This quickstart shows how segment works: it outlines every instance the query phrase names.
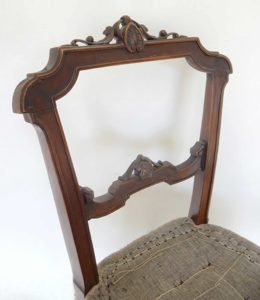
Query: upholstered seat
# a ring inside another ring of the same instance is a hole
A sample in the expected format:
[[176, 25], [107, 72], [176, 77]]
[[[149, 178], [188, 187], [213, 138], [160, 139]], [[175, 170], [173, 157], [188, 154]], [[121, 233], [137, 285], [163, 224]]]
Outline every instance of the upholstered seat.
[[105, 299], [118, 300], [145, 299], [150, 300], [157, 299], [164, 300], [169, 299], [188, 300], [192, 299], [229, 300], [247, 299], [260, 300], [260, 248], [232, 232], [217, 226], [205, 224], [196, 226], [190, 218], [182, 218], [169, 223], [133, 242], [123, 249], [111, 255], [99, 264], [99, 273], [100, 283], [92, 288], [86, 299]]

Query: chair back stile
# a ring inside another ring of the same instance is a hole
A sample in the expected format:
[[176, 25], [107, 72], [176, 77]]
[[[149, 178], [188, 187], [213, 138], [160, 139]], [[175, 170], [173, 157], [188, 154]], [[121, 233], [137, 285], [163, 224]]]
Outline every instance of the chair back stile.
[[[122, 207], [130, 196], [140, 190], [160, 182], [174, 184], [194, 176], [194, 185], [189, 215], [196, 224], [207, 223], [210, 200], [214, 178], [220, 129], [223, 94], [229, 75], [232, 71], [232, 66], [228, 58], [216, 52], [210, 52], [203, 47], [198, 38], [190, 38], [162, 30], [157, 37], [149, 34], [147, 28], [126, 16], [124, 16], [112, 26], [108, 26], [104, 32], [105, 36], [101, 41], [95, 41], [93, 37], [89, 37], [85, 40], [77, 39], [73, 40], [71, 44], [51, 49], [49, 61], [47, 65], [42, 71], [28, 75], [16, 88], [13, 99], [13, 112], [23, 114], [26, 121], [34, 125], [38, 135], [45, 161], [62, 229], [72, 268], [74, 281], [78, 299], [82, 299], [92, 287], [98, 283], [98, 272], [90, 233], [88, 224], [88, 220], [104, 216]], [[169, 59], [185, 58], [192, 67], [207, 74], [204, 104], [200, 138], [191, 149], [190, 154], [186, 161], [178, 165], [174, 165], [167, 161], [153, 162], [150, 158], [140, 155], [132, 162], [124, 174], [111, 184], [106, 194], [96, 197], [90, 187], [81, 187], [78, 183], [55, 102], [62, 97], [72, 89], [80, 71], [108, 66]], [[115, 39], [117, 43], [110, 43]], [[80, 42], [85, 45], [79, 47]]]

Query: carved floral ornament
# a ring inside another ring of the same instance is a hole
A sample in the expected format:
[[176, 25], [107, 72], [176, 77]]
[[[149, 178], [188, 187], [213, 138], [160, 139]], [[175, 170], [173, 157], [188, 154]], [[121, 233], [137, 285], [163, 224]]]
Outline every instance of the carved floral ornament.
[[158, 37], [149, 34], [146, 26], [138, 23], [130, 18], [130, 17], [125, 15], [121, 17], [119, 21], [117, 21], [113, 26], [109, 26], [102, 32], [105, 36], [104, 38], [96, 42], [92, 36], [88, 36], [85, 40], [79, 39], [74, 39], [71, 43], [72, 46], [79, 46], [78, 43], [81, 43], [85, 45], [101, 45], [108, 44], [114, 40], [118, 43], [122, 43], [123, 42], [127, 50], [131, 53], [139, 52], [143, 50], [145, 41], [152, 40], [158, 40], [167, 39], [168, 37], [175, 38], [179, 38], [186, 37], [173, 32], [168, 33], [164, 30], [161, 30]]

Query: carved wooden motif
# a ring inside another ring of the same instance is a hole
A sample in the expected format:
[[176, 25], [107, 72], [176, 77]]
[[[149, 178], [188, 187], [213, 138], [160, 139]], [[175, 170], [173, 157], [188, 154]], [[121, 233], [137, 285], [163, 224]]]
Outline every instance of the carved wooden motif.
[[99, 45], [108, 44], [115, 39], [116, 43], [121, 43], [123, 42], [127, 50], [132, 53], [139, 52], [143, 50], [144, 46], [144, 40], [155, 40], [166, 39], [171, 36], [173, 38], [178, 38], [186, 36], [180, 36], [174, 32], [168, 33], [164, 30], [161, 30], [158, 37], [149, 34], [146, 26], [138, 23], [130, 18], [129, 16], [122, 16], [119, 21], [118, 21], [112, 26], [108, 26], [102, 33], [106, 36], [101, 40], [97, 41], [96, 42], [92, 36], [88, 36], [85, 40], [79, 39], [74, 39], [71, 43], [71, 45], [76, 46], [80, 43], [87, 45]]
[[[189, 215], [197, 224], [207, 223], [207, 219], [216, 163], [221, 117], [222, 102], [225, 85], [232, 70], [231, 64], [228, 58], [216, 52], [210, 52], [203, 47], [198, 38], [189, 38], [162, 30], [158, 37], [150, 35], [146, 27], [138, 23], [127, 16], [124, 16], [112, 26], [106, 28], [104, 40], [96, 41], [90, 36], [85, 40], [75, 39], [71, 44], [51, 49], [49, 61], [47, 65], [42, 71], [30, 74], [16, 88], [13, 99], [13, 108], [14, 112], [23, 114], [26, 121], [34, 125], [40, 141], [50, 180], [73, 272], [73, 278], [77, 294], [77, 299], [83, 299], [92, 286], [98, 283], [97, 267], [88, 222], [92, 218], [97, 218], [108, 214], [123, 206], [129, 197], [140, 190], [160, 182], [173, 184], [194, 176], [194, 185]], [[191, 156], [184, 162], [175, 166], [166, 161], [155, 163], [146, 157], [140, 156], [131, 164], [125, 173], [112, 183], [106, 194], [96, 197], [91, 189], [79, 186], [56, 106], [56, 101], [65, 95], [74, 85], [80, 71], [101, 67], [184, 57], [193, 68], [206, 73], [207, 77], [201, 130], [199, 140], [191, 150]], [[82, 43], [86, 46], [79, 47], [77, 43]], [[111, 43], [114, 39], [117, 43]]]
[[153, 176], [153, 172], [158, 168], [164, 164], [160, 161], [159, 160], [156, 164], [150, 159], [140, 154], [137, 157], [131, 164], [127, 170], [123, 175], [119, 177], [119, 180], [123, 181], [127, 180], [133, 175], [137, 176], [142, 180]]
[[88, 187], [82, 187], [81, 191], [85, 200], [86, 206], [86, 213], [88, 219], [101, 217], [108, 214], [125, 205], [126, 200], [133, 194], [143, 189], [158, 183], [163, 182], [167, 183], [171, 185], [187, 179], [191, 177], [199, 171], [203, 170], [205, 161], [206, 151], [206, 144], [203, 142], [197, 142], [190, 150], [190, 157], [184, 162], [176, 166], [167, 161], [163, 162], [159, 161], [155, 163], [148, 158], [142, 155], [138, 155], [136, 160], [132, 162], [126, 172], [115, 181], [112, 184], [108, 189], [108, 193], [94, 198], [94, 191]]

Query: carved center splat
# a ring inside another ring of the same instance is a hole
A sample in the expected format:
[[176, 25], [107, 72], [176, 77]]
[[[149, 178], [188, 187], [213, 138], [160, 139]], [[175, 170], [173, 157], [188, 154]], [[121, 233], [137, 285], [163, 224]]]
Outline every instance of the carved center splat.
[[124, 181], [130, 179], [133, 173], [133, 175], [137, 176], [142, 180], [146, 178], [152, 177], [153, 175], [154, 170], [155, 170], [161, 166], [163, 166], [163, 162], [159, 161], [155, 163], [150, 159], [140, 154], [137, 157], [131, 164], [125, 173], [121, 176], [119, 176], [119, 180]]
[[82, 187], [81, 190], [83, 196], [86, 204], [86, 212], [88, 219], [100, 217], [110, 213], [123, 206], [129, 197], [140, 190], [161, 182], [165, 182], [171, 185], [184, 180], [196, 174], [199, 170], [203, 170], [204, 168], [206, 152], [206, 143], [199, 141], [190, 150], [190, 157], [184, 162], [176, 166], [167, 161], [163, 162], [159, 161], [156, 163], [147, 157], [140, 154], [130, 165], [124, 174], [115, 181], [112, 184], [109, 188], [107, 194], [98, 197], [94, 197], [94, 193], [89, 187]]
[[131, 53], [139, 52], [143, 50], [146, 41], [151, 40], [157, 40], [166, 39], [171, 36], [173, 38], [180, 38], [186, 36], [181, 36], [174, 32], [168, 33], [164, 30], [161, 30], [158, 37], [149, 34], [146, 26], [138, 23], [130, 18], [129, 16], [122, 16], [119, 21], [117, 21], [113, 26], [109, 26], [102, 32], [105, 36], [104, 38], [96, 42], [92, 36], [88, 36], [85, 40], [81, 39], [74, 39], [71, 43], [72, 46], [78, 46], [78, 43], [81, 43], [85, 45], [96, 45], [109, 44], [114, 39], [118, 44], [123, 42], [127, 50]]

